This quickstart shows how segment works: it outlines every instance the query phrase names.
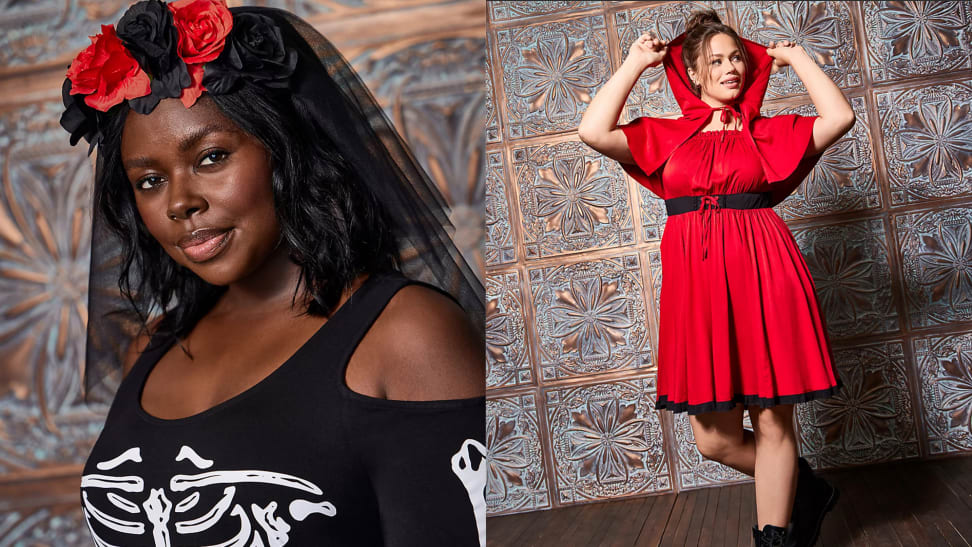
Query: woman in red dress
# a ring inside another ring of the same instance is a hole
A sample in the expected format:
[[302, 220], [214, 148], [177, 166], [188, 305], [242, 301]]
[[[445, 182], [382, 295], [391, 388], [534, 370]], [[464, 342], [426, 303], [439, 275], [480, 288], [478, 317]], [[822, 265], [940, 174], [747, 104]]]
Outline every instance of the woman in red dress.
[[[667, 43], [644, 34], [633, 44], [625, 61], [592, 101], [577, 131], [582, 140], [597, 151], [620, 162], [630, 175], [665, 200], [668, 216], [661, 245], [664, 284], [661, 293], [656, 408], [688, 413], [699, 451], [706, 457], [755, 477], [758, 525], [752, 528], [757, 545], [814, 545], [822, 520], [837, 500], [837, 490], [816, 475], [798, 454], [793, 423], [794, 404], [833, 395], [840, 387], [812, 279], [802, 255], [786, 224], [772, 209], [798, 186], [825, 150], [854, 125], [854, 112], [839, 89], [800, 47], [786, 41], [767, 47], [742, 39], [712, 11], [693, 12], [684, 33]], [[626, 98], [643, 71], [663, 61], [668, 79], [683, 114], [679, 119], [639, 118], [624, 126], [616, 125]], [[806, 86], [819, 115], [760, 117], [760, 107], [770, 73], [790, 64]], [[743, 407], [748, 408], [754, 431], [743, 429]]]

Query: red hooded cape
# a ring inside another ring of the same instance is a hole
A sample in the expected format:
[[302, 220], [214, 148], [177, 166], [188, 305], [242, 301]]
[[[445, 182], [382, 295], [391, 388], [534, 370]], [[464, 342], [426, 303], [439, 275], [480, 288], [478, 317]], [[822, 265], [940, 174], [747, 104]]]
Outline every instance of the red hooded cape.
[[[764, 117], [760, 115], [760, 108], [768, 83], [773, 60], [766, 52], [767, 47], [742, 38], [750, 59], [743, 88], [733, 105], [734, 113], [727, 107], [722, 107], [723, 120], [729, 121], [728, 115], [741, 116], [743, 131], [773, 188], [772, 207], [781, 202], [796, 189], [805, 177], [810, 173], [822, 154], [805, 157], [805, 153], [812, 140], [812, 127], [817, 116], [804, 116], [793, 114]], [[641, 184], [660, 197], [664, 199], [678, 197], [666, 195], [661, 178], [661, 169], [674, 150], [706, 125], [710, 120], [712, 111], [721, 109], [708, 105], [692, 93], [681, 56], [685, 33], [669, 42], [669, 51], [663, 59], [667, 78], [683, 115], [677, 119], [642, 117], [620, 127], [625, 133], [630, 150], [637, 165], [621, 163], [626, 172]]]

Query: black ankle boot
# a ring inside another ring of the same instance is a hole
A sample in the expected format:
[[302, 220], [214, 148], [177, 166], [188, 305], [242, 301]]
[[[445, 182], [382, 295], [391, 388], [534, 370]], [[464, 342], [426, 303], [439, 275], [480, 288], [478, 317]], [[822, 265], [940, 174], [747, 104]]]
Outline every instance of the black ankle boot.
[[790, 545], [787, 528], [766, 524], [761, 532], [754, 524], [753, 529], [753, 535], [756, 547], [784, 547]]
[[819, 535], [824, 517], [835, 505], [839, 496], [839, 491], [825, 480], [815, 475], [807, 460], [801, 457], [798, 460], [799, 473], [792, 514], [792, 524], [791, 528], [792, 542], [795, 547], [810, 547], [814, 545]]

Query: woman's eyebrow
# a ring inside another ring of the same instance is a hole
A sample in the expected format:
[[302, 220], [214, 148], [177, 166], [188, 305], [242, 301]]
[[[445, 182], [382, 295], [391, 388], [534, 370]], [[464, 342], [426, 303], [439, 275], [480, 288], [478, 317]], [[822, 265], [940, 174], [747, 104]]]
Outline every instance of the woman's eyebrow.
[[[712, 53], [712, 56], [716, 57], [720, 57], [724, 56], [723, 54], [719, 53]], [[727, 55], [733, 55], [731, 54], [739, 53], [739, 51], [740, 50], [736, 49], [732, 51]]]
[[[235, 133], [239, 130], [220, 122], [214, 121], [193, 130], [186, 135], [180, 142], [177, 147], [180, 153], [184, 153], [193, 147], [203, 138], [212, 133], [219, 132]], [[154, 160], [148, 157], [140, 156], [123, 161], [123, 167], [126, 169], [149, 166], [154, 164]]]

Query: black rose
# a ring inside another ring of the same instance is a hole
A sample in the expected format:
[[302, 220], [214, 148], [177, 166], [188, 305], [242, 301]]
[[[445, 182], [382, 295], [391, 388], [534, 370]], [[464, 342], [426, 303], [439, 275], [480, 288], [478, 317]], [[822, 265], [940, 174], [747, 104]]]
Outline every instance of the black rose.
[[117, 25], [117, 34], [142, 68], [152, 76], [151, 95], [130, 100], [131, 107], [139, 113], [146, 114], [152, 110], [162, 98], [179, 97], [183, 88], [190, 86], [192, 82], [185, 63], [178, 54], [178, 34], [173, 22], [172, 13], [161, 0], [144, 0], [133, 5], [127, 10]]
[[271, 18], [263, 15], [248, 13], [234, 15], [233, 28], [227, 37], [224, 49], [218, 58], [207, 64], [202, 84], [209, 92], [217, 94], [225, 93], [231, 90], [240, 77], [269, 87], [286, 87], [290, 76], [294, 72], [297, 62], [297, 52], [286, 46], [280, 29]]
[[100, 142], [101, 136], [97, 122], [98, 112], [84, 102], [85, 95], [81, 94], [70, 95], [72, 84], [70, 80], [66, 78], [62, 86], [62, 99], [65, 109], [60, 118], [60, 125], [70, 133], [70, 143], [73, 147], [83, 137], [89, 144], [89, 155], [94, 146]]

